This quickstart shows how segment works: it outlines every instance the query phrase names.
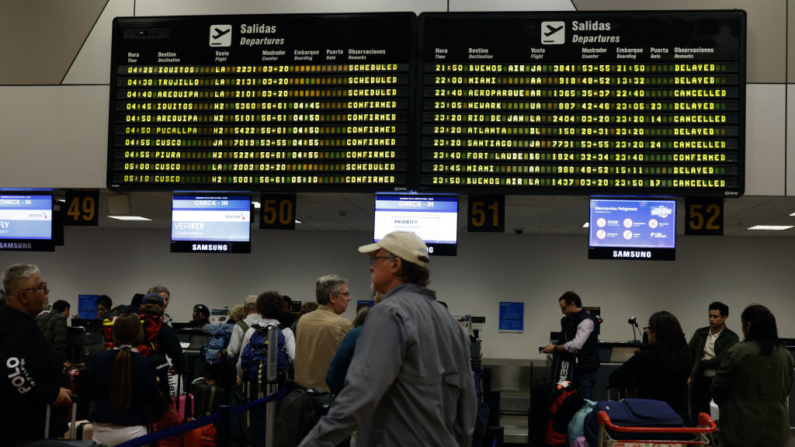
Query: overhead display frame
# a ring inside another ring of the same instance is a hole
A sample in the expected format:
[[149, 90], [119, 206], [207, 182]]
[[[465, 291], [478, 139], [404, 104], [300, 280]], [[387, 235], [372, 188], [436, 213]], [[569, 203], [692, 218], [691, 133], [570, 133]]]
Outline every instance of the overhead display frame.
[[406, 190], [411, 181], [414, 100], [413, 84], [416, 16], [412, 13], [380, 14], [272, 15], [117, 18], [113, 23], [107, 182], [110, 190], [292, 191], [366, 192]]
[[419, 20], [422, 100], [418, 102], [419, 192], [488, 192], [522, 194], [609, 194], [740, 197], [745, 189], [745, 140], [746, 12], [736, 11], [679, 11], [536, 13], [469, 13], [421, 14]]

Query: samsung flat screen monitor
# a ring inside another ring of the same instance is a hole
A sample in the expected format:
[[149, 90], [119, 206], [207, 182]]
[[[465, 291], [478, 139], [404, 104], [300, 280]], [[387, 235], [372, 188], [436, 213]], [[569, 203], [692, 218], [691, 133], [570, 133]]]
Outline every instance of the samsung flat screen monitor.
[[0, 251], [54, 251], [55, 243], [53, 237], [53, 195], [8, 195], [0, 195]]
[[589, 237], [589, 259], [652, 260], [675, 260], [676, 216], [676, 200], [633, 200], [591, 199], [590, 204]]
[[386, 235], [394, 231], [406, 231], [415, 233], [426, 243], [430, 255], [455, 256], [457, 252], [458, 196], [399, 195], [376, 195], [374, 235], [374, 241], [378, 242]]
[[174, 195], [172, 201], [171, 252], [214, 253], [251, 253], [251, 201], [249, 196], [193, 195]]

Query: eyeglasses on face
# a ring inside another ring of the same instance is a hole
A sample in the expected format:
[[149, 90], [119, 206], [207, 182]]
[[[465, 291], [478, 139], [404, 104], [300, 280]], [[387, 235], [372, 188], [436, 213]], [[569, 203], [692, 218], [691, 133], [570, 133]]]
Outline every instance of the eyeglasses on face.
[[350, 297], [350, 292], [346, 292], [342, 293], [339, 293], [337, 294], [345, 297], [348, 298]]
[[376, 264], [377, 260], [382, 259], [389, 259], [389, 256], [371, 256], [370, 259], [370, 265], [372, 266]]
[[23, 289], [19, 291], [21, 292], [29, 291], [44, 290], [48, 290], [47, 286], [47, 282], [43, 282], [38, 285], [38, 286], [31, 288]]

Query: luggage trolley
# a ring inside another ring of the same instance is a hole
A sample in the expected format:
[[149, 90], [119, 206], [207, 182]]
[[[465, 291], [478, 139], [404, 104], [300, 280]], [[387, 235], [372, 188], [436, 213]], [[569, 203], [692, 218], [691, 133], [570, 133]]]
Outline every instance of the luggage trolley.
[[[708, 414], [700, 413], [698, 418], [700, 426], [691, 428], [687, 427], [676, 428], [672, 427], [636, 427], [618, 426], [613, 424], [608, 414], [603, 411], [599, 411], [597, 419], [599, 426], [598, 447], [676, 447], [699, 446], [711, 446], [710, 439], [707, 435], [715, 432], [716, 424]], [[623, 433], [652, 434], [692, 434], [692, 440], [645, 440], [640, 439], [634, 440], [618, 440], [611, 438], [607, 429]]]

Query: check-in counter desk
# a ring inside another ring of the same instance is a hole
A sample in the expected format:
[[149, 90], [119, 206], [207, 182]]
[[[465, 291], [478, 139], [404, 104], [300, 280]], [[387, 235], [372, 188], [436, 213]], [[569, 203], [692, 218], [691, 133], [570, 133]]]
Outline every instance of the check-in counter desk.
[[607, 390], [608, 380], [611, 373], [619, 368], [625, 362], [635, 354], [635, 353], [642, 345], [638, 343], [606, 342], [599, 342], [598, 353], [599, 351], [600, 367], [597, 371], [596, 380], [593, 390], [593, 400], [608, 400]]

